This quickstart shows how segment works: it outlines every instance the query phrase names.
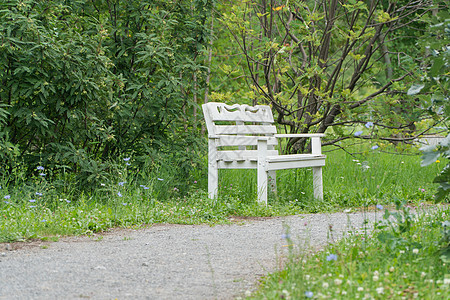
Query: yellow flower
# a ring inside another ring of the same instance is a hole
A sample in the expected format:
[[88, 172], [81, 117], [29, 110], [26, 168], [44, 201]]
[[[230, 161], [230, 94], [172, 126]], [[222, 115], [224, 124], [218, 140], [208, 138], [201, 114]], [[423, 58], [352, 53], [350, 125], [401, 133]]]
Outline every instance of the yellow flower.
[[284, 9], [284, 5], [280, 6], [272, 9], [275, 11], [278, 11], [282, 9], [283, 7]]
[[436, 163], [440, 163], [440, 160], [436, 160]]

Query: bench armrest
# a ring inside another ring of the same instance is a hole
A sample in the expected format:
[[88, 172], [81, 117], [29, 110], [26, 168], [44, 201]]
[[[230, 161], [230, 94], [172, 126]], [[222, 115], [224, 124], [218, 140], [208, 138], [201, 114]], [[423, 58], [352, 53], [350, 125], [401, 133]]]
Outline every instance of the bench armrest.
[[304, 137], [311, 138], [311, 146], [312, 154], [321, 154], [321, 143], [320, 138], [325, 136], [325, 134], [321, 133], [314, 133], [312, 134], [275, 134], [274, 137], [279, 138], [296, 138], [296, 137], [300, 138]]
[[208, 138], [211, 139], [231, 138], [252, 138], [256, 140], [261, 140], [268, 141], [270, 138], [274, 138], [270, 136], [254, 136], [236, 135], [208, 135]]
[[325, 137], [325, 134], [321, 133], [313, 133], [311, 134], [275, 134], [274, 136], [278, 138], [291, 138], [300, 137], [298, 138], [305, 137], [309, 138], [318, 137]]

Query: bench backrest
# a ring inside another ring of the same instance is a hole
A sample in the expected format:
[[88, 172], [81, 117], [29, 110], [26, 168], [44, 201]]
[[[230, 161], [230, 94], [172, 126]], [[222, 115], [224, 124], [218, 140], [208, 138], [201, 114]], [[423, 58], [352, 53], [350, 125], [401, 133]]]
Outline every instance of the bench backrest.
[[277, 140], [272, 136], [276, 133], [276, 126], [273, 125], [274, 121], [271, 109], [268, 105], [262, 105], [252, 106], [235, 104], [230, 106], [223, 103], [210, 102], [202, 106], [209, 137], [220, 137], [218, 146], [253, 146], [257, 144], [258, 136], [266, 136], [269, 138], [268, 145], [277, 145]]

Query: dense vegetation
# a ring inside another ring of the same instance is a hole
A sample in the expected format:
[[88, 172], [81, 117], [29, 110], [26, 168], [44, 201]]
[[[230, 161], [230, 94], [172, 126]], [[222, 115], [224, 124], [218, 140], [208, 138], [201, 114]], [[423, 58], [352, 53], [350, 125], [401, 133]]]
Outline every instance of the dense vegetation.
[[[327, 132], [327, 146], [346, 139], [360, 140], [375, 139], [392, 142], [411, 141], [431, 128], [442, 125], [442, 118], [435, 114], [431, 119], [427, 109], [432, 110], [437, 101], [440, 107], [443, 100], [448, 98], [448, 66], [442, 63], [448, 59], [448, 7], [438, 1], [291, 1], [256, 1], [241, 1], [221, 10], [221, 21], [238, 47], [229, 48], [223, 53], [229, 62], [219, 66], [233, 77], [242, 75], [251, 90], [237, 88], [218, 95], [226, 99], [230, 92], [236, 92], [237, 99], [243, 97], [254, 103], [270, 103], [277, 115], [277, 122], [291, 133]], [[295, 138], [286, 146], [289, 152], [304, 151], [306, 139]], [[229, 55], [228, 51], [234, 51], [235, 56]]]
[[[70, 184], [73, 193], [91, 192], [103, 184], [116, 182], [121, 175], [120, 164], [123, 158], [132, 157], [133, 164], [126, 169], [137, 181], [166, 168], [174, 175], [170, 178], [184, 194], [192, 182], [194, 171], [203, 167], [205, 136], [198, 105], [205, 101], [221, 101], [253, 104], [268, 103], [273, 106], [281, 132], [326, 132], [325, 145], [344, 147], [343, 140], [372, 141], [372, 146], [382, 148], [392, 142], [402, 149], [422, 133], [445, 131], [448, 112], [448, 3], [437, 1], [353, 1], [346, 3], [335, 1], [214, 1], [198, 0], [168, 1], [79, 0], [75, 1], [8, 0], [0, 2], [0, 175], [6, 183], [16, 185], [28, 182], [38, 166], [45, 166], [46, 179], [66, 193]], [[307, 151], [305, 140], [292, 139], [285, 146], [285, 152]]]
[[197, 59], [208, 40], [208, 32], [205, 26], [210, 10], [209, 1], [61, 1], [19, 1], [9, 0], [0, 2], [0, 142], [1, 174], [9, 182], [20, 171], [29, 176], [37, 166], [46, 166], [46, 178], [70, 180], [75, 181], [79, 187], [92, 188], [116, 174], [114, 164], [118, 159], [133, 155], [136, 168], [149, 167], [167, 155], [166, 162], [173, 161], [172, 167], [178, 169], [179, 178], [185, 178], [197, 161], [197, 149], [202, 139], [186, 128], [194, 123], [191, 115], [182, 111], [192, 106], [193, 75], [202, 71]]

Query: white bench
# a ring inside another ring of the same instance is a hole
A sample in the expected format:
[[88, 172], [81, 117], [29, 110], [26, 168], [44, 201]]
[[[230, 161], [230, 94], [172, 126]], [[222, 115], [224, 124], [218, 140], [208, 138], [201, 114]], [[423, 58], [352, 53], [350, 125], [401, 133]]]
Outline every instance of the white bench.
[[[218, 169], [257, 169], [257, 180], [258, 202], [267, 204], [267, 190], [268, 178], [271, 178], [271, 184], [276, 192], [276, 170], [296, 168], [308, 168], [312, 167], [313, 173], [314, 197], [323, 200], [322, 168], [325, 164], [326, 156], [321, 154], [321, 143], [320, 139], [325, 134], [277, 134], [271, 109], [269, 106], [263, 105], [252, 106], [235, 104], [230, 106], [223, 103], [210, 102], [202, 106], [208, 133], [208, 193], [210, 198], [216, 198], [218, 191]], [[289, 137], [311, 138], [312, 153], [306, 154], [280, 155], [275, 148], [278, 144], [278, 138], [291, 138]]]

